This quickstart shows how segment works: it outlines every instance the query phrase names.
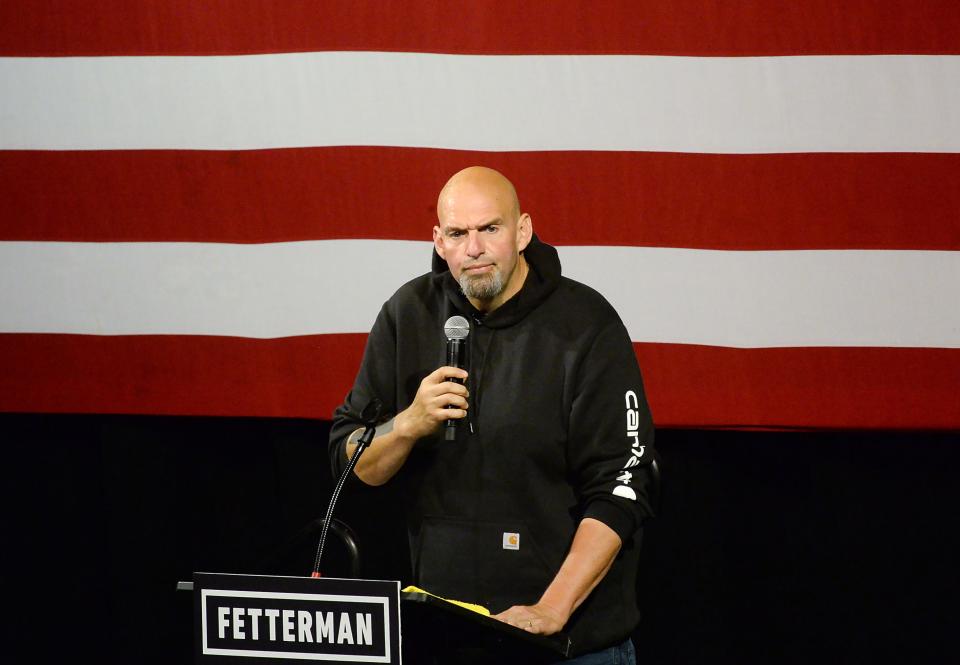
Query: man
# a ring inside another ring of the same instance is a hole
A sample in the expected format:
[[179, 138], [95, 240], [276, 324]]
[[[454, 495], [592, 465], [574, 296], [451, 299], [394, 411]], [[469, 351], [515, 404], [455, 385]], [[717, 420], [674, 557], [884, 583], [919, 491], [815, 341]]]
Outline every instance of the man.
[[[412, 563], [417, 584], [438, 595], [487, 605], [501, 620], [538, 635], [567, 631], [577, 654], [612, 647], [632, 653], [629, 637], [639, 618], [634, 595], [640, 525], [652, 513], [647, 497], [654, 430], [632, 346], [622, 322], [607, 302], [590, 288], [561, 276], [557, 251], [534, 237], [531, 217], [522, 212], [513, 186], [500, 172], [475, 166], [454, 174], [438, 196], [433, 272], [406, 283], [383, 307], [371, 333], [356, 383], [335, 416], [330, 447], [335, 473], [343, 470], [359, 432], [349, 416], [358, 413], [373, 396], [381, 399], [389, 415], [354, 471], [365, 484], [403, 483]], [[444, 321], [457, 313], [470, 320], [468, 371], [445, 365]], [[457, 440], [443, 441], [443, 422], [458, 420]]]

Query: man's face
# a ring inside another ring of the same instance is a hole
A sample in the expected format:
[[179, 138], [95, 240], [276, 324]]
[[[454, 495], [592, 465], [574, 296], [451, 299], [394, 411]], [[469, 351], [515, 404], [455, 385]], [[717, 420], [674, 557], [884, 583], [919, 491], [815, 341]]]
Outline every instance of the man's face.
[[521, 285], [516, 282], [522, 278], [517, 270], [519, 253], [530, 241], [530, 224], [528, 215], [518, 215], [512, 200], [495, 189], [465, 185], [455, 189], [440, 203], [438, 226], [434, 227], [434, 241], [438, 253], [447, 263], [452, 275], [459, 283], [465, 295], [472, 300], [499, 305], [517, 291]]

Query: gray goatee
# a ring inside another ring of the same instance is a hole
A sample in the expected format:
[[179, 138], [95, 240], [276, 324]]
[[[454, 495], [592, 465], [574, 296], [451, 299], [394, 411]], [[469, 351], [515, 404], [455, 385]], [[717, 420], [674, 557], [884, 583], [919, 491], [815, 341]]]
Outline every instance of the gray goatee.
[[493, 299], [501, 293], [504, 287], [503, 279], [499, 269], [495, 268], [491, 274], [472, 277], [462, 272], [458, 281], [462, 292], [469, 298], [484, 301]]

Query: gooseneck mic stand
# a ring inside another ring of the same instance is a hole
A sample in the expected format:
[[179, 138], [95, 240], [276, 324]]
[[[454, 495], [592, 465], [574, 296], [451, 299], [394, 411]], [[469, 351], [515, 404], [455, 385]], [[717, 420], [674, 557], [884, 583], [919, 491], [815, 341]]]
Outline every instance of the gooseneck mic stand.
[[364, 426], [364, 431], [357, 441], [355, 450], [343, 472], [336, 483], [324, 520], [311, 577], [316, 578], [321, 577], [320, 565], [335, 506], [344, 485], [352, 473], [362, 453], [369, 445], [375, 436], [377, 423], [380, 416], [382, 405], [379, 399], [373, 398], [361, 412], [360, 416], [353, 418], [354, 422]]

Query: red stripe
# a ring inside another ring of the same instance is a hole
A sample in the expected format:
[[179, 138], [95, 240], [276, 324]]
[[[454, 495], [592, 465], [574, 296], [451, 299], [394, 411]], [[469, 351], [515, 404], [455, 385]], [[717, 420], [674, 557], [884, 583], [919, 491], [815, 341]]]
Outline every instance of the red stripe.
[[[365, 335], [332, 335], [263, 340], [218, 337], [154, 336], [117, 337], [9, 334], [0, 336], [0, 360], [6, 370], [0, 375], [0, 410], [31, 412], [81, 412], [272, 416], [328, 418], [351, 385], [362, 354]], [[637, 349], [655, 419], [659, 426], [938, 429], [960, 429], [960, 393], [955, 389], [960, 371], [960, 349], [824, 348], [739, 349], [670, 344], [637, 344]]]
[[92, 0], [84, 3], [71, 0], [5, 0], [0, 6], [0, 55], [63, 55], [220, 54], [329, 50], [373, 50], [487, 54], [632, 53], [720, 56], [725, 55], [842, 54], [884, 53], [951, 54], [960, 52], [960, 11], [955, 0], [803, 0], [746, 0], [718, 2], [699, 0], [604, 0], [491, 0], [467, 3], [436, 0], [327, 0], [321, 4], [311, 0]]
[[91, 151], [76, 152], [0, 151], [0, 196], [8, 213], [0, 217], [0, 238], [7, 240], [264, 242], [346, 237], [427, 240], [435, 220], [434, 201], [447, 176], [477, 161], [501, 169], [517, 184], [524, 209], [532, 213], [536, 229], [545, 240], [559, 245], [628, 245], [732, 249], [960, 249], [960, 192], [954, 177], [960, 170], [960, 154], [844, 153], [741, 155], [593, 152], [484, 153], [406, 148], [351, 147], [247, 151]]
[[635, 344], [656, 419], [659, 426], [756, 427], [918, 429], [955, 429], [960, 427], [960, 391], [956, 390], [960, 369], [960, 349], [825, 347], [756, 349], [664, 344]]
[[296, 416], [330, 418], [336, 405], [342, 401], [361, 361], [365, 335], [322, 335], [263, 340], [229, 337], [193, 336], [95, 336], [36, 334], [1, 334], [0, 339], [0, 360], [6, 367], [0, 375], [0, 411], [211, 415]]

